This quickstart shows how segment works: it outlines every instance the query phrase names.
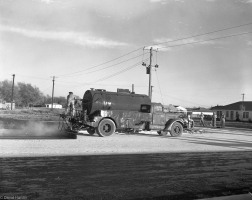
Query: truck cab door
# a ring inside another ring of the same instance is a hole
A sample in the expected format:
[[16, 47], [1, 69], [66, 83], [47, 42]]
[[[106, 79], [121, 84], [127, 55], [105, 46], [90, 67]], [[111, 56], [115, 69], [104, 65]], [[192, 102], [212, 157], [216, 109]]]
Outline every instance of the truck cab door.
[[154, 113], [152, 119], [152, 124], [155, 125], [165, 125], [166, 121], [166, 118], [164, 113]]
[[152, 124], [155, 125], [165, 125], [166, 121], [166, 117], [165, 114], [162, 109], [163, 109], [161, 104], [153, 104], [152, 107]]

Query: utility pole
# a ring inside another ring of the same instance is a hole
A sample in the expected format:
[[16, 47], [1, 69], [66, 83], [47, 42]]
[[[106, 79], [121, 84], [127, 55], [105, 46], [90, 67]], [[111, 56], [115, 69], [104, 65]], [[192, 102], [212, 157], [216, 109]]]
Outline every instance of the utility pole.
[[53, 83], [52, 94], [52, 103], [51, 107], [53, 110], [53, 106], [54, 96], [54, 88], [55, 76], [53, 76], [53, 81], [52, 79]]
[[242, 95], [242, 102], [244, 102], [244, 98], [245, 94], [244, 93], [240, 94]]
[[[152, 67], [153, 67], [152, 65], [153, 49], [151, 46], [150, 51], [150, 63], [148, 67], [146, 67], [147, 72], [145, 73], [149, 74], [149, 82], [148, 95], [151, 101], [152, 99], [152, 86], [153, 88], [152, 83]], [[142, 65], [145, 66], [146, 66], [146, 63], [143, 62]], [[154, 67], [157, 68], [158, 68], [158, 67], [157, 63]], [[158, 51], [156, 50], [154, 50], [154, 51]]]
[[132, 84], [132, 93], [134, 94], [135, 93], [134, 88], [134, 84]]
[[14, 89], [14, 84], [15, 74], [11, 75], [13, 76], [12, 91], [11, 104], [11, 111], [13, 108], [13, 103]]
[[149, 70], [149, 93], [148, 94], [150, 99], [152, 100], [152, 92], [151, 83], [152, 79], [151, 81], [152, 76], [151, 78], [152, 70], [151, 71], [152, 67], [152, 50], [153, 50], [151, 46], [150, 51], [150, 65], [148, 66]]

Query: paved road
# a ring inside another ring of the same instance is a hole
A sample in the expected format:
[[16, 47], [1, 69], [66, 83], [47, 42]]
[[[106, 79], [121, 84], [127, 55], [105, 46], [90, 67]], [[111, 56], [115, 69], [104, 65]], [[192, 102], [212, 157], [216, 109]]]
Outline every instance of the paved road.
[[199, 198], [252, 192], [252, 131], [238, 131], [211, 129], [207, 129], [201, 134], [184, 134], [181, 138], [160, 137], [150, 133], [146, 135], [117, 135], [107, 138], [101, 138], [93, 136], [79, 135], [77, 140], [56, 139], [50, 140], [14, 140], [4, 139], [0, 140], [1, 155], [0, 162], [1, 177], [0, 192], [7, 196], [24, 196], [30, 199], [145, 199], [195, 199]]

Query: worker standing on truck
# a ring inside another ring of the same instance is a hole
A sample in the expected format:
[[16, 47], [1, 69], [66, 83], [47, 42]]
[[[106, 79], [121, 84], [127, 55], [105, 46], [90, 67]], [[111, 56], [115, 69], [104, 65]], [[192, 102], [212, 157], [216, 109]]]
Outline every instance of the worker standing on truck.
[[75, 105], [74, 107], [75, 99], [75, 95], [74, 97], [73, 92], [69, 92], [69, 95], [67, 97], [67, 103], [66, 114], [71, 114], [69, 115], [74, 116], [75, 114]]
[[205, 126], [204, 119], [204, 115], [201, 111], [200, 120], [200, 124], [203, 126]]

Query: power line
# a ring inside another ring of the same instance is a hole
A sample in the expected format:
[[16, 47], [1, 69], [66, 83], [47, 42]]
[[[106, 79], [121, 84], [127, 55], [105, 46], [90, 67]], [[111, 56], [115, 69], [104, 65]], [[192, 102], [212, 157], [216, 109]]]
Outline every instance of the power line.
[[219, 32], [232, 29], [240, 27], [247, 26], [252, 24], [252, 22], [249, 23], [240, 25], [239, 25], [227, 28], [216, 30], [210, 32], [199, 34], [194, 35], [187, 37], [177, 39], [170, 41], [169, 41], [158, 43], [153, 44], [152, 46], [163, 44], [167, 43], [174, 42], [182, 40], [189, 39], [195, 37], [206, 35], [209, 35], [210, 34]]
[[[64, 81], [58, 81], [56, 82], [60, 84], [61, 83], [63, 83], [77, 85], [95, 85], [110, 86], [129, 86], [125, 84], [124, 84], [118, 85], [120, 84], [105, 84], [101, 83], [103, 84], [97, 83], [87, 83], [75, 82], [71, 81], [71, 82], [66, 81], [68, 82]], [[136, 85], [134, 86], [141, 87], [147, 87], [149, 86], [141, 85]], [[62, 86], [61, 87], [65, 87], [65, 86], [66, 85]], [[58, 84], [59, 88], [60, 86]]]
[[216, 38], [213, 38], [205, 40], [198, 41], [186, 43], [174, 45], [166, 46], [158, 48], [161, 49], [167, 48], [180, 46], [192, 44], [200, 43], [208, 41], [216, 40], [226, 38], [233, 37], [237, 36], [244, 35], [251, 33], [252, 33], [252, 31], [250, 32], [245, 32], [237, 34], [229, 35]]
[[69, 75], [78, 73], [89, 70], [95, 68], [99, 67], [100, 66], [104, 65], [119, 59], [128, 55], [141, 49], [143, 48], [138, 48], [138, 49], [131, 51], [121, 56], [117, 57], [113, 59], [97, 65], [90, 67], [89, 68], [78, 71], [71, 73], [60, 75], [58, 76], [63, 77], [64, 77]]
[[25, 77], [37, 79], [46, 80], [52, 80], [48, 78], [37, 77], [28, 75], [16, 74], [16, 75]]
[[[92, 73], [106, 69], [110, 68], [115, 66], [129, 61], [142, 56], [142, 54], [140, 54], [136, 56], [120, 62], [118, 63], [116, 63], [112, 65], [110, 65], [106, 67], [99, 69], [89, 72], [84, 73], [87, 74], [88, 74]], [[69, 77], [73, 77], [82, 75], [83, 74], [79, 74], [77, 75], [67, 76]]]
[[165, 96], [169, 97], [175, 99], [176, 99], [182, 102], [186, 102], [191, 104], [200, 106], [205, 107], [210, 107], [205, 105], [204, 105], [193, 102], [183, 99], [169, 95], [162, 95]]
[[[228, 30], [245, 26], [251, 25], [252, 23], [251, 21], [250, 23], [248, 23], [231, 27], [226, 28], [212, 31], [210, 32], [199, 34], [194, 35], [187, 37], [177, 39], [170, 41], [158, 43], [157, 43], [152, 46], [157, 45], [173, 42], [181, 40], [183, 40], [191, 38], [200, 36], [207, 35], [223, 31]], [[129, 52], [123, 55], [113, 59], [105, 62], [88, 68], [83, 70], [78, 71], [71, 73], [60, 75], [62, 77], [66, 77], [70, 75], [78, 73], [92, 69], [96, 68], [109, 63], [113, 61], [117, 60], [128, 55], [141, 49], [142, 49], [142, 47], [135, 50]], [[163, 48], [167, 48], [165, 47], [160, 47]], [[193, 42], [196, 43], [198, 42]], [[178, 46], [180, 45], [175, 45]], [[90, 73], [92, 73], [91, 71]]]
[[[135, 64], [128, 67], [127, 68], [113, 74], [102, 78], [97, 80], [96, 82], [103, 81], [107, 79], [111, 78], [124, 72], [129, 70], [142, 64], [142, 62], [139, 62]], [[149, 59], [144, 60], [146, 61]]]
[[156, 76], [158, 84], [161, 97], [162, 103], [163, 104], [164, 104], [163, 97], [160, 85], [157, 73], [157, 71], [155, 69], [156, 75]]

